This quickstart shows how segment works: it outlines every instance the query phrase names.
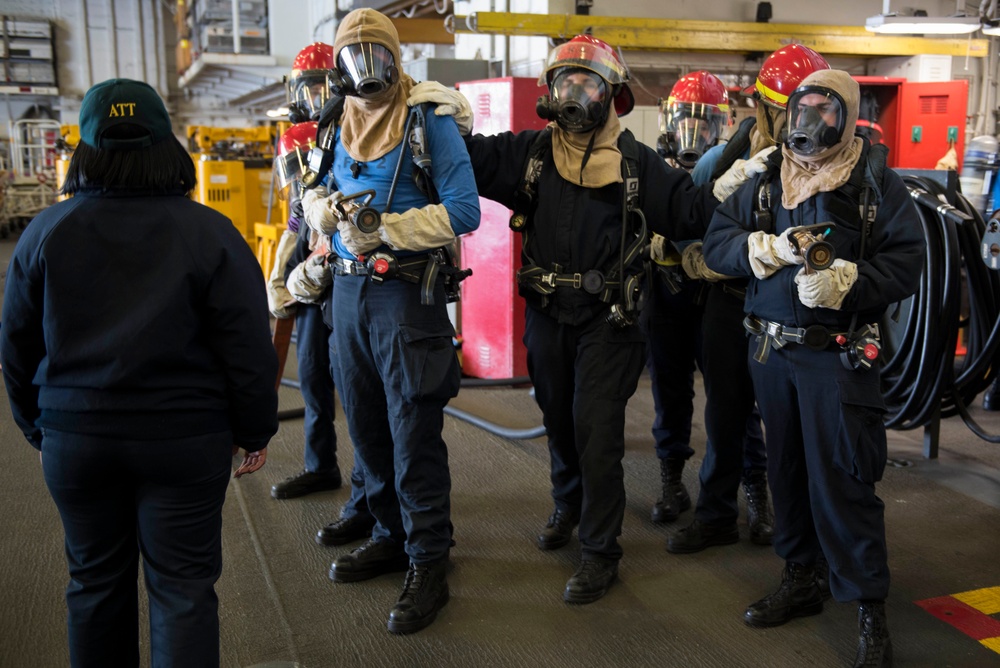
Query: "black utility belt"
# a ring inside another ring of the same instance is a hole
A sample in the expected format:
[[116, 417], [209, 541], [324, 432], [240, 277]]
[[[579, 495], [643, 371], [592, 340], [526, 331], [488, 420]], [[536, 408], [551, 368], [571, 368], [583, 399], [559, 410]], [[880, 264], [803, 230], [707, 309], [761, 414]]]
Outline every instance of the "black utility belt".
[[877, 358], [880, 347], [880, 337], [878, 324], [864, 324], [853, 333], [833, 330], [821, 325], [813, 325], [803, 328], [789, 326], [748, 315], [743, 322], [745, 329], [755, 337], [758, 345], [753, 359], [764, 364], [771, 349], [780, 349], [789, 343], [804, 345], [813, 350], [820, 351], [829, 350], [833, 346], [842, 351], [851, 353], [852, 363], [860, 356], [862, 365], [868, 366]]
[[398, 258], [392, 253], [381, 251], [360, 257], [358, 261], [337, 257], [330, 262], [336, 276], [348, 275], [366, 277], [377, 283], [393, 279], [399, 279], [414, 283], [420, 283], [429, 261], [437, 263], [431, 253], [426, 253]]
[[380, 284], [388, 280], [397, 279], [420, 285], [422, 305], [434, 305], [434, 290], [439, 274], [444, 277], [444, 289], [447, 302], [459, 301], [459, 283], [473, 273], [471, 269], [459, 269], [454, 263], [449, 249], [443, 247], [424, 253], [399, 257], [389, 251], [378, 251], [361, 257], [356, 261], [335, 256], [329, 260], [335, 274], [339, 276], [351, 275], [368, 278], [371, 282]]
[[538, 267], [525, 266], [518, 269], [516, 273], [516, 280], [519, 285], [536, 286], [541, 287], [546, 293], [557, 287], [580, 289], [592, 295], [599, 295], [609, 288], [617, 288], [621, 283], [616, 280], [608, 280], [600, 270], [591, 270], [581, 273], [569, 273], [547, 272]]

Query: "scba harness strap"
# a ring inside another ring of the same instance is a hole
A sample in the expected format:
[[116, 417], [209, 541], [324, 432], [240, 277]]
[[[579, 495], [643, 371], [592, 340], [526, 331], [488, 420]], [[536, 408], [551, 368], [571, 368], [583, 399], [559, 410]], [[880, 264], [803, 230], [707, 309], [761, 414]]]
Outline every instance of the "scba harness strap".
[[[629, 130], [623, 130], [618, 139], [618, 147], [622, 155], [623, 199], [622, 204], [622, 245], [625, 249], [616, 262], [602, 269], [592, 269], [585, 272], [564, 273], [562, 266], [554, 265], [547, 269], [538, 265], [530, 255], [531, 222], [537, 206], [538, 185], [545, 160], [551, 153], [551, 129], [547, 128], [538, 133], [528, 153], [519, 185], [514, 194], [514, 207], [510, 222], [511, 230], [522, 233], [522, 246], [525, 263], [516, 273], [517, 283], [533, 290], [543, 296], [545, 302], [559, 288], [581, 289], [607, 303], [615, 302], [616, 293], [618, 298], [614, 311], [624, 317], [623, 326], [631, 323], [632, 316], [639, 310], [643, 271], [622, 277], [626, 269], [641, 255], [647, 243], [648, 233], [645, 218], [639, 206], [639, 185], [638, 144]], [[633, 237], [629, 242], [630, 226]]]

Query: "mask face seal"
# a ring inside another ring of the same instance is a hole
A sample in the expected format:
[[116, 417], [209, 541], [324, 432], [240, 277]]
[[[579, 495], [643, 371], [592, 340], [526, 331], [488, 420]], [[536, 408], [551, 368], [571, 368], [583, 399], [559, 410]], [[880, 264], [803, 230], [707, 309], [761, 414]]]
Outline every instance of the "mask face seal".
[[399, 80], [399, 73], [390, 50], [380, 44], [368, 43], [359, 43], [344, 47], [337, 56], [337, 61], [340, 78], [338, 94], [354, 95], [364, 98], [376, 97], [387, 90]]
[[827, 88], [812, 86], [798, 88], [789, 99], [787, 111], [787, 136], [784, 142], [792, 152], [804, 156], [814, 156], [839, 143], [844, 134], [845, 127], [846, 106], [843, 99], [837, 92]]
[[539, 99], [536, 109], [539, 116], [547, 120], [555, 120], [560, 127], [568, 132], [581, 133], [593, 130], [606, 120], [610, 99], [607, 85], [601, 77], [594, 73], [581, 68], [567, 68], [559, 71], [553, 79], [550, 88], [550, 95]]

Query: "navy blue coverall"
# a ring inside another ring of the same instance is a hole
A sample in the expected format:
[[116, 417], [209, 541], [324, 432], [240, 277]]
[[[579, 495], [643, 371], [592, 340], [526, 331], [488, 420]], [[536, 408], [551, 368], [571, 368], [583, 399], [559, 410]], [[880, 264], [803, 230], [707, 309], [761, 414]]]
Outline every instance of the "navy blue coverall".
[[[333, 282], [331, 358], [356, 455], [362, 466], [369, 509], [377, 522], [372, 535], [375, 540], [402, 543], [413, 564], [424, 564], [447, 558], [451, 543], [450, 502], [450, 477], [446, 445], [442, 437], [444, 405], [459, 391], [461, 371], [453, 344], [454, 328], [448, 317], [442, 274], [433, 286], [433, 304], [421, 304], [421, 285], [397, 278], [373, 283], [366, 275], [338, 274]], [[471, 168], [453, 117], [426, 114], [426, 136], [434, 167], [434, 185], [456, 235], [478, 228], [479, 204]], [[377, 191], [371, 206], [384, 211], [400, 152], [406, 169], [397, 182], [391, 213], [401, 213], [431, 204], [410, 176], [413, 166], [409, 145], [405, 140], [384, 156], [366, 163], [357, 163], [341, 145], [338, 126], [329, 189], [349, 194], [368, 189]], [[341, 259], [356, 261], [336, 232], [332, 238], [334, 251]], [[397, 251], [399, 261], [424, 253]]]
[[[552, 494], [556, 508], [578, 518], [582, 557], [616, 561], [623, 555], [617, 539], [621, 532], [625, 503], [623, 472], [625, 406], [636, 388], [646, 358], [644, 333], [637, 324], [619, 328], [608, 323], [609, 304], [582, 289], [559, 287], [546, 298], [524, 284], [519, 288], [527, 303], [524, 340], [528, 356], [528, 368], [546, 429], [551, 463]], [[545, 152], [537, 187], [537, 203], [530, 219], [521, 264], [531, 258], [543, 270], [569, 274], [598, 270], [606, 274], [618, 263], [622, 234], [623, 185], [619, 183], [590, 189], [562, 179], [556, 168], [550, 151]], [[668, 167], [655, 151], [638, 143], [639, 204], [652, 230], [674, 240], [700, 237], [717, 202], [709, 189], [697, 189], [686, 172]], [[480, 194], [512, 209], [526, 161], [539, 130], [489, 136], [475, 135], [465, 138]], [[639, 270], [638, 263], [625, 272]]]
[[[751, 342], [748, 360], [767, 435], [768, 476], [775, 510], [774, 551], [787, 561], [812, 566], [822, 552], [830, 563], [830, 589], [837, 601], [886, 599], [889, 586], [883, 503], [875, 493], [875, 483], [882, 477], [887, 457], [878, 364], [852, 371], [841, 362], [841, 348], [832, 342], [821, 351], [793, 343], [771, 351], [764, 365], [752, 359], [757, 347]], [[816, 194], [790, 211], [781, 206], [781, 183], [778, 175], [754, 177], [716, 210], [703, 246], [708, 267], [726, 275], [750, 277], [744, 310], [757, 318], [791, 327], [825, 326], [830, 334], [848, 331], [855, 313], [857, 326], [877, 323], [890, 304], [911, 296], [917, 288], [925, 257], [925, 244], [915, 208], [900, 176], [886, 169], [875, 220], [861, 256], [860, 182], [858, 170], [865, 167], [864, 152], [850, 181], [835, 191]], [[771, 233], [777, 235], [789, 227], [834, 222], [837, 230], [827, 238], [835, 247], [836, 257], [856, 263], [859, 276], [838, 310], [806, 307], [799, 301], [794, 276], [803, 268], [798, 265], [782, 267], [763, 281], [753, 276], [748, 256], [748, 236], [756, 229], [753, 217], [758, 188], [767, 177], [774, 224]]]

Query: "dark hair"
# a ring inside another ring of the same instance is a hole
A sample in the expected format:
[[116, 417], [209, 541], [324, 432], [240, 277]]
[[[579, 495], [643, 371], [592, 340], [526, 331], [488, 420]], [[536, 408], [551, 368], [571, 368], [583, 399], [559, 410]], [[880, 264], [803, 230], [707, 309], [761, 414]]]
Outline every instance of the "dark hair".
[[[74, 150], [67, 171], [67, 175], [61, 190], [62, 194], [72, 194], [84, 189], [151, 191], [155, 193], [190, 192], [196, 184], [195, 167], [189, 154], [173, 135], [147, 148], [136, 150], [119, 150], [97, 149], [81, 141]], [[109, 137], [124, 139], [148, 134], [147, 130], [135, 125], [122, 124], [107, 133]]]

